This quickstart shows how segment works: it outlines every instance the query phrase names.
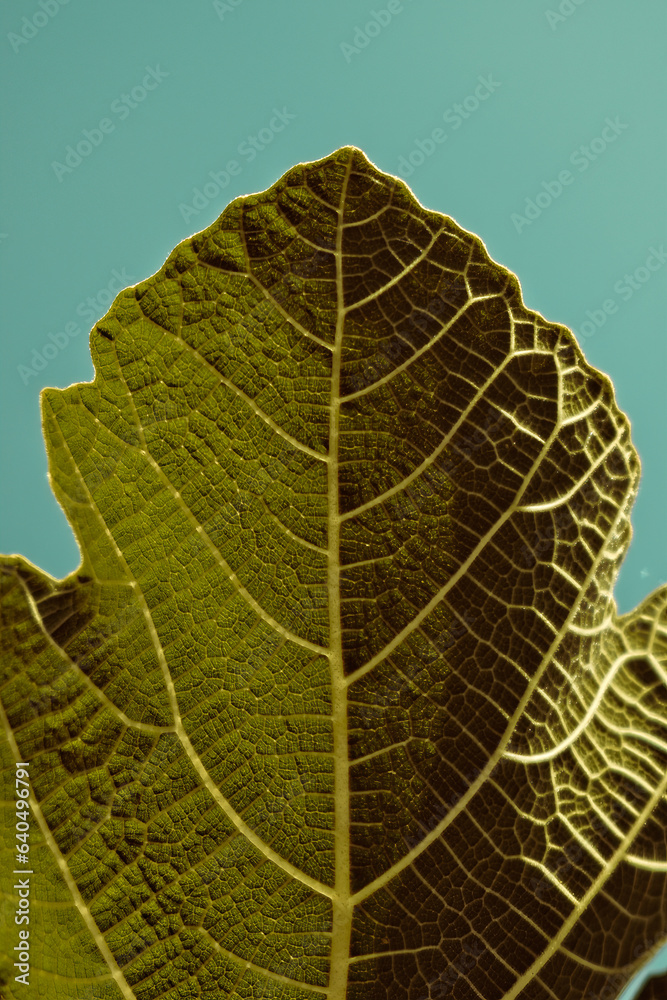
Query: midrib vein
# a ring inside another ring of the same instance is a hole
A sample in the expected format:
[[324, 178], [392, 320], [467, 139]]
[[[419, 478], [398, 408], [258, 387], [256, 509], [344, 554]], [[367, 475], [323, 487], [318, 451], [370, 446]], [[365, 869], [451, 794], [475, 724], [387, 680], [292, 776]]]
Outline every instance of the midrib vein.
[[336, 264], [337, 320], [332, 365], [329, 438], [328, 495], [328, 537], [329, 553], [328, 576], [330, 631], [330, 655], [334, 765], [334, 786], [335, 888], [332, 917], [332, 941], [330, 959], [329, 1000], [346, 1000], [352, 918], [350, 883], [350, 806], [347, 707], [347, 689], [344, 677], [340, 593], [340, 520], [338, 490], [338, 454], [340, 419], [340, 380], [343, 332], [345, 320], [342, 247], [344, 206], [353, 159], [350, 154], [342, 187], [337, 226], [335, 258]]
[[[355, 893], [352, 898], [355, 905], [360, 903], [390, 881], [421, 856], [435, 840], [439, 839], [445, 830], [467, 806], [470, 801], [490, 777], [496, 765], [504, 755], [507, 744], [535, 690], [540, 685], [543, 674], [563, 639], [567, 635], [570, 621], [578, 614], [580, 603], [591, 581], [595, 579], [600, 561], [604, 558], [605, 552], [603, 547], [592, 562], [588, 572], [581, 586], [579, 598], [573, 605], [561, 628], [552, 641], [542, 660], [528, 684], [506, 728], [505, 734], [484, 768], [458, 801], [434, 829], [422, 839], [419, 844], [383, 874]], [[620, 504], [615, 518], [610, 528], [611, 537], [625, 514], [624, 506]], [[545, 446], [547, 449], [557, 429], [554, 429]], [[560, 427], [560, 419], [556, 427]]]
[[[115, 983], [125, 1000], [136, 1000], [135, 994], [131, 989], [86, 904], [70, 871], [69, 867], [56, 842], [43, 815], [40, 805], [33, 794], [30, 794], [30, 802], [32, 811], [47, 845], [70, 892], [75, 906], [92, 937], [100, 953], [106, 964]], [[0, 701], [0, 718], [16, 762], [25, 759], [20, 752], [2, 705]]]
[[[520, 500], [530, 485], [533, 477], [560, 432], [561, 423], [558, 419], [552, 432], [532, 465], [514, 499], [510, 505], [480, 540], [467, 558], [436, 593], [422, 610], [396, 635], [364, 665], [348, 676], [346, 682], [349, 686], [372, 670], [387, 657], [413, 632], [467, 572], [475, 560], [483, 551], [502, 527], [514, 514], [529, 509], [520, 505]], [[620, 442], [617, 437], [591, 466], [588, 474], [592, 475]], [[554, 570], [561, 572], [576, 589], [580, 589], [578, 582], [567, 575], [559, 564], [553, 563]], [[555, 500], [548, 502], [555, 507], [561, 502]], [[602, 548], [601, 555], [606, 551]]]
[[284, 872], [315, 891], [330, 898], [335, 894], [332, 888], [307, 875], [276, 852], [249, 827], [224, 796], [213, 781], [190, 741], [182, 721], [174, 685], [166, 658], [149, 608], [138, 582], [132, 573], [124, 555], [98, 509], [64, 437], [61, 433], [62, 446], [68, 453], [82, 488], [87, 495], [90, 508], [97, 514], [101, 525], [113, 548], [119, 561], [125, 568], [127, 577], [134, 589], [135, 598], [141, 609], [162, 674], [174, 722], [173, 731], [177, 734], [192, 765], [214, 800], [234, 826], [266, 859], [271, 861]]
[[[341, 515], [343, 521], [357, 516], [385, 501], [397, 493], [401, 492], [412, 482], [423, 474], [437, 459], [452, 440], [454, 436], [466, 421], [474, 408], [515, 356], [511, 351], [490, 377], [475, 393], [449, 431], [442, 438], [440, 442], [427, 457], [396, 485], [388, 489], [371, 500]], [[498, 404], [493, 404], [499, 412], [503, 412]]]
[[249, 396], [230, 379], [225, 376], [195, 348], [179, 334], [173, 336], [204, 365], [216, 378], [222, 384], [233, 392], [249, 406], [255, 414], [263, 421], [278, 435], [296, 449], [320, 461], [327, 462], [327, 456], [304, 444], [285, 430]]

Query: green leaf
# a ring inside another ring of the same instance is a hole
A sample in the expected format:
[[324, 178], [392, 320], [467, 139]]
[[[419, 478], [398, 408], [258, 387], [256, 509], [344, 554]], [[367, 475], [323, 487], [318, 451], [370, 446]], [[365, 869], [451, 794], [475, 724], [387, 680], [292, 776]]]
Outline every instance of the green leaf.
[[[4, 906], [15, 911], [14, 764], [30, 762], [30, 982], [39, 997], [402, 1000], [451, 997], [502, 1000], [615, 996], [642, 961], [642, 949], [666, 935], [667, 719], [667, 587], [653, 594], [633, 613], [618, 618], [611, 590], [630, 537], [629, 515], [640, 467], [608, 379], [588, 366], [570, 331], [525, 308], [516, 278], [489, 258], [481, 241], [442, 215], [422, 208], [402, 182], [379, 171], [349, 146], [318, 162], [296, 166], [265, 193], [236, 199], [209, 228], [179, 245], [154, 277], [122, 292], [90, 335], [96, 380], [41, 394], [52, 484], [82, 547], [80, 570], [59, 582], [17, 557], [4, 558], [2, 701], [6, 787]], [[27, 996], [8, 960], [2, 968], [5, 997]], [[7, 920], [6, 954], [13, 954], [19, 928]]]

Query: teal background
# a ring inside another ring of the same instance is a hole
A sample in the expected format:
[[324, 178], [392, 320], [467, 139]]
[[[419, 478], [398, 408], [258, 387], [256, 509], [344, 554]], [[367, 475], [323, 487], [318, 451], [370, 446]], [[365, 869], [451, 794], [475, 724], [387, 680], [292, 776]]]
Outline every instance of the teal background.
[[[629, 294], [613, 288], [666, 242], [665, 57], [665, 0], [474, 0], [391, 0], [395, 14], [357, 53], [340, 47], [354, 44], [355, 35], [388, 0], [231, 0], [215, 4], [207, 0], [70, 0], [49, 17], [36, 0], [11, 0], [0, 7], [0, 83], [4, 97], [0, 241], [2, 268], [2, 473], [0, 551], [19, 552], [58, 577], [74, 569], [80, 560], [74, 538], [49, 488], [38, 406], [39, 389], [92, 378], [87, 331], [107, 307], [106, 290], [115, 268], [130, 284], [155, 272], [178, 241], [209, 224], [234, 196], [264, 189], [297, 161], [320, 158], [343, 144], [359, 145], [377, 166], [390, 173], [439, 127], [447, 136], [406, 179], [423, 205], [449, 215], [484, 240], [491, 256], [519, 276], [527, 306], [576, 330], [610, 298], [617, 309], [592, 336], [580, 338], [589, 361], [613, 378], [620, 407], [629, 415], [644, 473], [633, 517], [634, 539], [615, 590], [621, 612], [629, 610], [667, 577], [665, 437], [667, 263]], [[81, 163], [59, 179], [52, 167], [106, 116], [115, 126]], [[564, 169], [574, 178], [529, 225], [511, 221]], [[232, 158], [242, 167], [221, 192], [201, 198], [196, 215], [180, 209]], [[607, 118], [619, 121], [618, 136], [583, 169], [569, 157], [601, 135]], [[253, 157], [238, 148], [269, 124], [277, 109], [296, 116]], [[141, 84], [148, 67], [158, 67], [166, 77], [121, 118], [122, 94]], [[481, 75], [499, 84], [465, 120], [451, 109], [473, 95]], [[45, 344], [56, 344], [41, 371], [25, 374]], [[51, 12], [58, 0], [41, 0]]]

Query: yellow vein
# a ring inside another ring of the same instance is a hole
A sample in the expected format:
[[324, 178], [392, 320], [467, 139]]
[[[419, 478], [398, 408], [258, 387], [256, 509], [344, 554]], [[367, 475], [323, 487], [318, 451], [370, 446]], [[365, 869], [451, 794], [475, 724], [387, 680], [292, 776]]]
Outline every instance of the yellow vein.
[[353, 160], [352, 154], [349, 158], [341, 192], [336, 239], [337, 320], [334, 351], [332, 361], [329, 444], [330, 457], [328, 490], [329, 598], [330, 641], [331, 652], [330, 665], [331, 672], [335, 810], [334, 842], [335, 848], [335, 894], [333, 898], [333, 916], [329, 990], [330, 1000], [346, 1000], [353, 910], [350, 891], [350, 793], [347, 700], [344, 672], [340, 596], [340, 528], [338, 466], [340, 411], [340, 378], [345, 314], [343, 307], [343, 279], [342, 224], [345, 201]]
[[287, 432], [278, 424], [250, 397], [232, 381], [220, 373], [217, 368], [202, 355], [200, 351], [187, 342], [181, 335], [174, 335], [174, 339], [178, 341], [193, 354], [212, 372], [219, 381], [232, 391], [250, 407], [256, 415], [266, 423], [272, 430], [296, 449], [320, 461], [327, 462], [328, 456], [304, 444]]
[[[112, 702], [100, 688], [88, 677], [75, 660], [70, 657], [62, 647], [57, 644], [46, 628], [35, 601], [24, 580], [19, 575], [19, 581], [35, 621], [46, 639], [64, 661], [74, 669], [89, 691], [113, 714], [128, 728], [159, 734], [174, 731], [174, 726], [161, 726], [139, 722], [130, 718]], [[40, 717], [44, 718], [59, 711], [55, 708], [52, 712], [46, 712]]]
[[210, 941], [216, 952], [229, 958], [236, 964], [241, 965], [243, 971], [249, 970], [262, 975], [273, 981], [283, 983], [293, 987], [297, 986], [304, 990], [310, 990], [319, 995], [328, 996], [328, 989], [290, 978], [274, 972], [245, 959], [222, 947], [212, 936], [209, 931], [202, 927], [196, 928]]
[[585, 714], [577, 725], [564, 740], [550, 749], [541, 753], [526, 755], [510, 752], [505, 753], [506, 759], [519, 761], [525, 764], [536, 764], [544, 762], [558, 756], [572, 745], [592, 720], [615, 676], [626, 662], [636, 657], [635, 653], [629, 652], [617, 658], [599, 686], [595, 695]]
[[328, 554], [328, 549], [314, 544], [297, 535], [288, 528], [269, 508], [262, 496], [261, 501], [266, 512], [277, 524], [282, 532], [290, 538], [296, 543], [319, 553]]
[[[35, 797], [31, 793], [30, 798], [31, 809], [46, 842], [53, 855], [64, 880], [71, 894], [75, 906], [92, 936], [101, 955], [108, 967], [115, 983], [125, 1000], [137, 1000], [126, 980], [84, 900], [65, 860], [51, 832]], [[23, 759], [20, 753], [3, 708], [0, 702], [0, 716], [13, 754], [17, 762]]]
[[351, 685], [370, 671], [381, 662], [410, 635], [437, 606], [460, 579], [465, 576], [470, 566], [504, 524], [517, 510], [520, 498], [529, 486], [531, 480], [559, 432], [559, 426], [558, 422], [531, 467], [513, 501], [507, 509], [489, 529], [466, 559], [424, 607], [400, 632], [363, 666], [348, 676], [346, 684]]
[[531, 513], [548, 511], [554, 509], [570, 500], [586, 483], [589, 478], [600, 466], [616, 447], [621, 445], [622, 440], [620, 433], [591, 465], [584, 476], [580, 479], [563, 495], [552, 500], [539, 503], [526, 505], [517, 509], [521, 512], [526, 512]]
[[[303, 647], [328, 656], [328, 649], [301, 637], [287, 629], [269, 614], [250, 593], [224, 558], [217, 547], [187, 505], [180, 494], [151, 454], [146, 445], [142, 427], [131, 394], [128, 389], [128, 397], [135, 414], [135, 418], [144, 447], [126, 444], [127, 449], [132, 448], [140, 453], [152, 467], [169, 491], [179, 507], [204, 540], [209, 550], [224, 573], [237, 592], [263, 620], [282, 636]], [[106, 527], [106, 521], [100, 516], [108, 535], [116, 547], [116, 541]], [[102, 424], [107, 432], [114, 434], [106, 425]], [[95, 504], [89, 492], [91, 507]], [[99, 418], [92, 416], [100, 424]]]
[[585, 910], [625, 858], [629, 847], [638, 835], [660, 799], [667, 790], [667, 774], [662, 781], [608, 862], [603, 868], [600, 874], [593, 882], [577, 906], [563, 923], [560, 929], [551, 939], [547, 948], [515, 982], [514, 986], [505, 994], [503, 1000], [515, 1000], [534, 979], [549, 959], [558, 951], [561, 944], [568, 936]]
[[251, 259], [248, 251], [244, 228], [244, 219], [242, 213], [239, 228], [239, 234], [242, 244], [247, 264], [246, 269], [247, 277], [262, 293], [279, 314], [289, 322], [292, 327], [304, 336], [330, 351], [334, 350], [334, 345], [312, 333], [303, 326], [275, 299], [271, 293], [252, 272], [250, 261]]
[[386, 375], [362, 389], [342, 397], [340, 401], [344, 403], [364, 395], [389, 382], [393, 377], [406, 369], [428, 351], [443, 337], [466, 311], [475, 303], [486, 299], [501, 297], [495, 293], [481, 296], [469, 298], [466, 302], [438, 332], [430, 341], [416, 351], [401, 364], [395, 367]]
[[593, 971], [608, 974], [619, 974], [619, 967], [608, 967], [583, 958], [562, 945], [558, 951], [567, 956], [575, 962]]
[[343, 521], [362, 513], [378, 504], [383, 502], [393, 495], [402, 490], [421, 475], [427, 468], [433, 464], [468, 417], [475, 406], [493, 384], [498, 375], [502, 372], [513, 356], [509, 354], [495, 371], [493, 375], [479, 388], [451, 428], [431, 454], [407, 476], [403, 478], [400, 482], [362, 505], [340, 516]]
[[427, 258], [437, 240], [442, 234], [447, 232], [447, 228], [444, 224], [432, 236], [428, 244], [410, 264], [404, 266], [402, 270], [385, 284], [372, 293], [344, 308], [345, 313], [358, 309], [369, 302], [377, 300], [381, 296], [389, 289], [397, 284], [405, 277], [420, 263]]
[[[539, 686], [543, 674], [548, 667], [555, 652], [566, 635], [570, 620], [578, 614], [579, 606], [590, 582], [595, 579], [598, 568], [598, 562], [604, 557], [601, 550], [590, 568], [581, 588], [579, 599], [575, 602], [560, 631], [554, 638], [541, 663], [528, 683], [503, 736], [498, 746], [477, 778], [442, 821], [413, 849], [384, 873], [355, 894], [352, 899], [355, 904], [368, 897], [402, 871], [436, 840], [440, 838], [444, 831], [463, 810], [489, 777], [504, 754], [505, 749], [535, 690]], [[610, 529], [611, 535], [626, 512], [620, 508]]]
[[[174, 720], [174, 728], [193, 766], [200, 777], [204, 786], [239, 832], [244, 835], [255, 848], [284, 872], [317, 892], [330, 898], [334, 895], [332, 888], [305, 874], [276, 852], [251, 829], [221, 793], [211, 778], [191, 743], [182, 722], [174, 685], [164, 652], [148, 606], [140, 587], [133, 575], [123, 553], [100, 515], [100, 520], [120, 562], [125, 566], [128, 578], [136, 588], [135, 593], [136, 599], [141, 608], [146, 625], [162, 674]], [[97, 508], [81, 474], [79, 472], [79, 482], [88, 495], [91, 509]], [[70, 457], [75, 470], [79, 471], [70, 451]], [[61, 435], [63, 447], [69, 449], [67, 443]]]

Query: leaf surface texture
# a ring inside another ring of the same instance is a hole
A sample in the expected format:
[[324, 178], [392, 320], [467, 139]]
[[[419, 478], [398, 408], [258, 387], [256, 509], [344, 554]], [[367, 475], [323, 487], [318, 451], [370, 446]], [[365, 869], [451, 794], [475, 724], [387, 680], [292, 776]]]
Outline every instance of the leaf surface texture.
[[[421, 206], [402, 182], [379, 171], [356, 149], [347, 146], [321, 161], [296, 166], [266, 192], [234, 200], [212, 226], [177, 246], [157, 275], [121, 293], [91, 334], [95, 381], [42, 393], [43, 420], [54, 490], [78, 537], [83, 563], [73, 576], [58, 582], [17, 556], [3, 559], [2, 757], [10, 786], [16, 760], [31, 761], [34, 935], [42, 941], [32, 960], [41, 998], [308, 1000], [555, 1000], [599, 994], [617, 972], [629, 977], [638, 967], [636, 943], [666, 934], [667, 809], [666, 588], [619, 618], [611, 589], [627, 546], [640, 466], [608, 379], [588, 365], [570, 331], [525, 308], [516, 277], [490, 259], [481, 241], [448, 218]], [[6, 996], [23, 995], [4, 966]]]

